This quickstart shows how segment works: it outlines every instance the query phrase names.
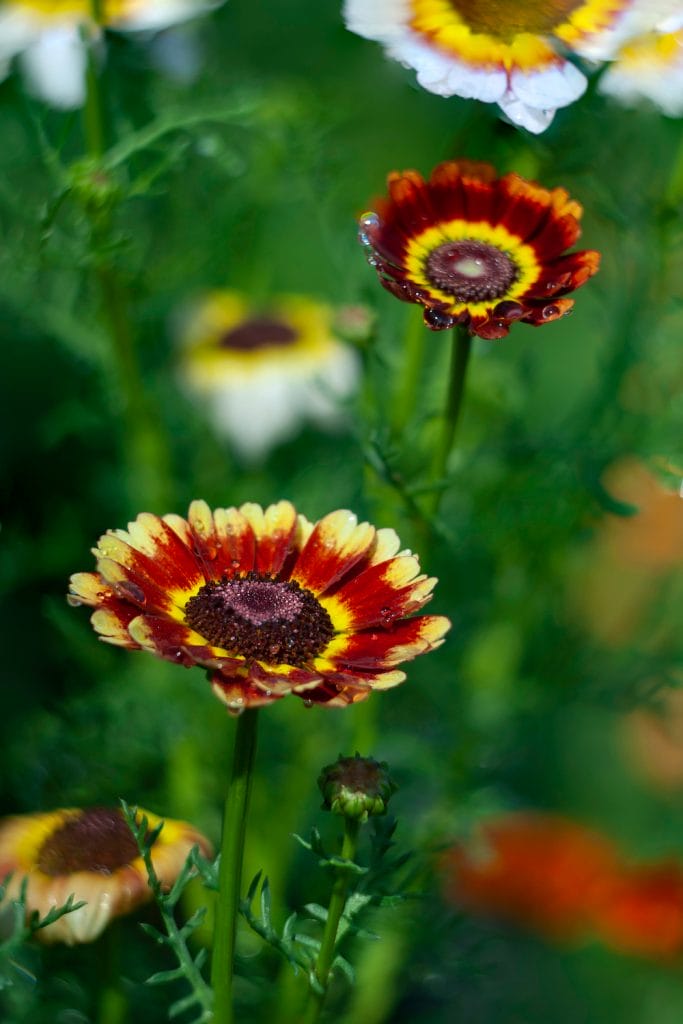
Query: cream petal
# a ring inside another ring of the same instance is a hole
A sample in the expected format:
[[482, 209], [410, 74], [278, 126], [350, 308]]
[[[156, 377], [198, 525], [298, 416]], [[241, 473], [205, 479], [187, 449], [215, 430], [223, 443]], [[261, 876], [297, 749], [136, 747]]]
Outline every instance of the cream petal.
[[513, 70], [510, 77], [510, 90], [521, 103], [528, 107], [544, 111], [557, 109], [570, 104], [576, 100], [584, 93], [587, 86], [587, 79], [574, 65], [567, 61], [562, 61], [534, 71], [527, 72]]
[[63, 24], [43, 31], [37, 38], [21, 55], [21, 62], [31, 90], [40, 98], [59, 108], [70, 109], [82, 106], [85, 100], [85, 80], [87, 60], [86, 47], [80, 35], [78, 24]]

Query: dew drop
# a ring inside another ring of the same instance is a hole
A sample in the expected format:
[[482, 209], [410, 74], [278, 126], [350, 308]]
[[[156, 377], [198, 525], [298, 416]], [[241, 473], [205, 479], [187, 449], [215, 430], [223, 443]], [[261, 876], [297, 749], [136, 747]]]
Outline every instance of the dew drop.
[[267, 688], [264, 692], [265, 696], [267, 697], [271, 697], [272, 695], [272, 690], [268, 689]]
[[381, 265], [381, 259], [377, 255], [373, 253], [369, 253], [366, 258], [367, 262], [370, 266], [377, 267]]
[[542, 313], [543, 318], [548, 319], [556, 316], [559, 312], [559, 307], [555, 305], [550, 305], [543, 308]]
[[173, 656], [175, 661], [182, 661], [183, 657], [183, 652], [180, 650], [176, 650]]
[[450, 328], [457, 322], [457, 318], [443, 311], [433, 308], [429, 308], [424, 311], [424, 320], [428, 327], [433, 330], [442, 330]]
[[232, 568], [237, 570], [240, 566], [240, 560], [236, 558], [233, 558], [230, 563]]
[[359, 226], [361, 230], [370, 230], [379, 226], [380, 222], [379, 216], [374, 211], [367, 211], [360, 216], [359, 221]]
[[303, 702], [305, 708], [311, 708], [313, 705], [313, 701], [309, 699], [304, 699]]

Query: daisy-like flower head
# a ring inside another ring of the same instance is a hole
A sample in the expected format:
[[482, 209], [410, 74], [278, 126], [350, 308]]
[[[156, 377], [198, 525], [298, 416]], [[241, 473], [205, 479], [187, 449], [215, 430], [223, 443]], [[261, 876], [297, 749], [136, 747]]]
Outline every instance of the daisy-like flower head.
[[214, 692], [233, 712], [274, 702], [292, 692], [311, 703], [340, 707], [366, 699], [371, 691], [392, 688], [406, 679], [398, 665], [438, 646], [451, 623], [442, 616], [407, 617], [427, 603], [436, 581], [421, 574], [418, 559], [408, 551], [399, 552], [400, 540], [392, 529], [377, 529], [344, 510], [330, 513], [314, 525], [284, 501], [264, 509], [255, 504], [212, 511], [203, 500], [191, 503], [188, 516], [140, 514], [126, 531], [108, 531], [96, 547], [97, 573], [78, 573], [71, 578], [70, 603], [95, 607], [91, 622], [104, 641], [129, 649], [142, 649], [175, 663], [208, 668]]
[[[84, 809], [71, 808], [6, 818], [0, 822], [0, 881], [11, 874], [5, 899], [17, 899], [26, 877], [26, 910], [29, 915], [37, 911], [42, 918], [53, 908], [63, 906], [71, 894], [76, 902], [85, 901], [85, 905], [61, 917], [53, 923], [37, 931], [36, 936], [46, 943], [63, 942], [70, 945], [94, 940], [113, 918], [128, 913], [152, 899], [144, 863], [121, 809], [92, 806]], [[197, 845], [206, 856], [211, 856], [211, 847], [207, 839], [187, 823], [166, 819], [151, 852], [154, 868], [163, 887], [170, 888], [178, 877], [192, 848]], [[151, 831], [162, 823], [162, 819], [146, 811], [138, 810], [138, 821], [146, 816]]]
[[537, 134], [549, 126], [556, 110], [577, 100], [587, 87], [584, 75], [562, 55], [567, 50], [600, 59], [628, 33], [636, 0], [345, 0], [344, 9], [347, 27], [363, 37], [382, 43], [389, 56], [416, 70], [418, 82], [426, 89], [443, 96], [455, 95], [497, 104], [512, 122]]
[[683, 116], [683, 28], [676, 31], [664, 33], [651, 32], [631, 40], [623, 46], [614, 61], [600, 79], [599, 90], [628, 106], [638, 105], [642, 100], [649, 100], [671, 117]]
[[582, 207], [561, 188], [548, 190], [513, 173], [497, 179], [495, 169], [488, 164], [459, 161], [439, 164], [426, 182], [417, 171], [394, 172], [388, 176], [389, 198], [378, 201], [376, 211], [362, 215], [359, 238], [384, 287], [402, 300], [423, 305], [426, 325], [440, 331], [462, 323], [472, 333], [489, 340], [504, 337], [515, 320], [539, 326], [557, 319], [571, 310], [574, 301], [565, 297], [598, 271], [599, 254], [592, 250], [564, 253], [579, 238]]
[[222, 0], [101, 0], [101, 27], [94, 22], [92, 0], [0, 0], [0, 80], [6, 76], [12, 59], [19, 55], [31, 90], [40, 98], [57, 107], [72, 108], [82, 105], [85, 99], [86, 45], [83, 35], [98, 39], [102, 27], [118, 31], [160, 30], [205, 11]]
[[571, 820], [557, 815], [528, 812], [518, 812], [499, 816], [485, 823], [470, 843], [454, 847], [446, 856], [443, 864], [448, 896], [456, 902], [477, 910], [507, 918], [531, 927], [551, 937], [566, 939], [583, 934], [593, 920], [595, 908], [601, 904], [619, 869], [617, 850], [606, 838]]
[[215, 291], [205, 297], [188, 317], [182, 330], [183, 347], [179, 369], [182, 386], [207, 409], [218, 431], [226, 435], [244, 459], [260, 460], [274, 444], [292, 437], [305, 418], [332, 428], [341, 422], [340, 402], [354, 391], [360, 371], [354, 350], [341, 343], [333, 334], [334, 311], [326, 305], [303, 296], [279, 296], [264, 306], [254, 307], [245, 296], [233, 291]]

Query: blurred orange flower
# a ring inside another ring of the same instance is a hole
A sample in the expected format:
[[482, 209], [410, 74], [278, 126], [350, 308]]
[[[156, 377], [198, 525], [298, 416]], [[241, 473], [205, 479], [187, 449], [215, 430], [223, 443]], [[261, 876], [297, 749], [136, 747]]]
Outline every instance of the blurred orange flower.
[[447, 873], [447, 895], [456, 902], [477, 910], [498, 914], [528, 925], [551, 937], [570, 938], [584, 931], [609, 882], [618, 868], [618, 856], [615, 848], [606, 838], [562, 816], [528, 812], [506, 814], [483, 824], [473, 841], [465, 846], [455, 846], [447, 855], [445, 862]]
[[565, 817], [537, 812], [521, 812], [502, 815], [483, 824], [472, 841], [452, 847], [442, 861], [446, 897], [462, 907], [512, 920], [556, 941], [585, 940], [592, 936], [616, 951], [645, 957], [670, 958], [683, 952], [683, 864], [667, 861], [631, 865], [607, 837]]

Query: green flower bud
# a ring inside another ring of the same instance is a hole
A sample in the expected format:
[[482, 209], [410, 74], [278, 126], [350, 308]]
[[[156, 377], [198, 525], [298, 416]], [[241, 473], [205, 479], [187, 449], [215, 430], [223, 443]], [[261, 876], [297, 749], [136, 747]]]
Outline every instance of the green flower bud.
[[324, 767], [318, 780], [318, 784], [324, 798], [323, 807], [343, 816], [363, 822], [371, 815], [382, 815], [386, 813], [389, 800], [392, 794], [398, 788], [389, 775], [387, 762], [378, 762], [371, 758], [363, 758], [358, 753], [353, 757], [339, 757], [335, 763]]

